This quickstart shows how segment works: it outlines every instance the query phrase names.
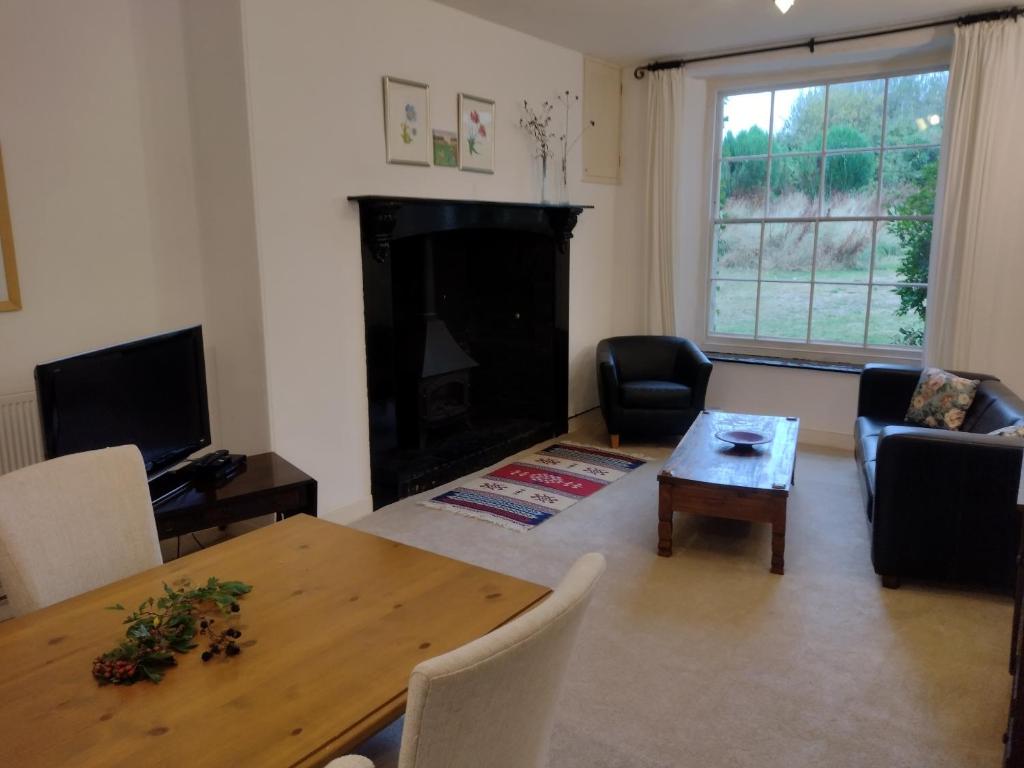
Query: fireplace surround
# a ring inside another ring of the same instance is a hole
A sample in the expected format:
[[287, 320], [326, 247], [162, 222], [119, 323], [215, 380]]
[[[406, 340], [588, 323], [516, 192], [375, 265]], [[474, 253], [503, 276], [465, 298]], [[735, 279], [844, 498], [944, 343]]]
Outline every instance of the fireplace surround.
[[374, 508], [442, 484], [567, 430], [568, 392], [569, 244], [579, 215], [590, 206], [529, 204], [378, 196], [350, 197], [360, 208], [372, 484]]

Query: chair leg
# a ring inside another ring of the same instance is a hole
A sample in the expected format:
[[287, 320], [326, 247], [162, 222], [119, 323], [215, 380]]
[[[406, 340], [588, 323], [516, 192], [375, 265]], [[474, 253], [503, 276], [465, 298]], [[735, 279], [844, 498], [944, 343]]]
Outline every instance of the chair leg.
[[901, 577], [894, 575], [882, 575], [881, 579], [883, 587], [890, 589], [898, 589], [901, 585]]
[[620, 435], [616, 434], [610, 434], [610, 444], [611, 448], [618, 448], [620, 444]]

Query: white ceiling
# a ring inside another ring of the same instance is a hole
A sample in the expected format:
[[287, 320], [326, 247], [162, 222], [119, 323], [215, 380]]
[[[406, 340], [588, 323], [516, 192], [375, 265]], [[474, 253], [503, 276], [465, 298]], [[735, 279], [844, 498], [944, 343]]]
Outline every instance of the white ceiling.
[[770, 0], [437, 0], [449, 6], [593, 56], [626, 62], [740, 48], [869, 30], [975, 12], [1013, 4], [1010, 0], [1000, 5], [997, 0], [799, 0], [785, 16], [778, 12]]

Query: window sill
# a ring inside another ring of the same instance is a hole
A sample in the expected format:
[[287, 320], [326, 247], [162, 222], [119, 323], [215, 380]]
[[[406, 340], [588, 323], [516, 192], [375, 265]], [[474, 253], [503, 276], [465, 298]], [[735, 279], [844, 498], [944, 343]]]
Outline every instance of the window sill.
[[860, 375], [864, 365], [848, 363], [815, 361], [796, 358], [787, 358], [734, 353], [716, 352], [705, 352], [706, 356], [712, 361], [765, 366], [780, 368], [821, 371], [835, 373]]

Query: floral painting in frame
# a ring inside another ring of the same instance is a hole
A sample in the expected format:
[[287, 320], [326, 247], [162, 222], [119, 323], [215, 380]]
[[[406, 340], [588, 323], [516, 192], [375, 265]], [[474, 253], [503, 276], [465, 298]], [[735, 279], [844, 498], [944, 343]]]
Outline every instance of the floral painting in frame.
[[495, 109], [495, 101], [460, 93], [458, 97], [459, 127], [459, 166], [461, 170], [488, 173], [494, 173]]
[[427, 84], [385, 76], [383, 80], [386, 153], [387, 163], [393, 163], [429, 166], [433, 149], [429, 120], [429, 88]]

